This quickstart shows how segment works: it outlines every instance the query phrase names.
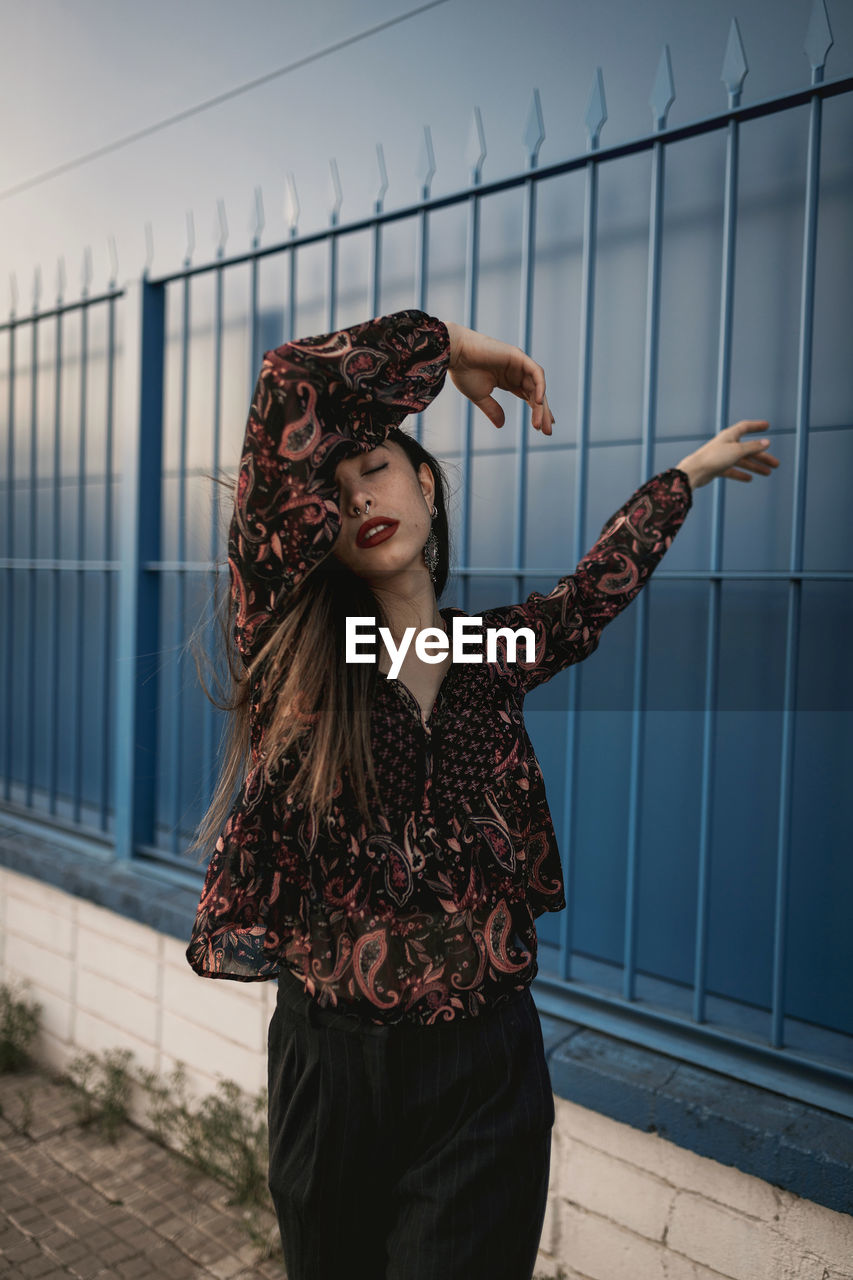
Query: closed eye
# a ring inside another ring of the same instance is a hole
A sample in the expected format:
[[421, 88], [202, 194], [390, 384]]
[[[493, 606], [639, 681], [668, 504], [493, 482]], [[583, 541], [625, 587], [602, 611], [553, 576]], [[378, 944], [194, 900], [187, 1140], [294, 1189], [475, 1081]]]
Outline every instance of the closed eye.
[[[386, 469], [389, 464], [386, 463], [374, 468], [362, 473], [366, 475]], [[340, 488], [336, 484], [335, 489], [335, 495], [336, 499], [340, 500]]]

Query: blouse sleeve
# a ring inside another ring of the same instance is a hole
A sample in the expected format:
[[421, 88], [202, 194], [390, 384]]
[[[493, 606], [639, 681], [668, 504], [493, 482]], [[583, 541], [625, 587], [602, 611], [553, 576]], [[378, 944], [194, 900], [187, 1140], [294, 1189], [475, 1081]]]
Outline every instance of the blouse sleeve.
[[645, 482], [605, 524], [596, 543], [582, 559], [574, 573], [560, 578], [550, 594], [531, 593], [523, 603], [484, 612], [482, 626], [531, 627], [536, 638], [534, 662], [523, 662], [526, 652], [523, 636], [516, 649], [519, 685], [525, 694], [565, 668], [590, 656], [597, 649], [604, 627], [635, 599], [671, 544], [692, 505], [692, 489], [686, 472], [672, 467]]
[[260, 645], [265, 624], [279, 615], [288, 594], [328, 554], [342, 525], [333, 474], [340, 459], [373, 449], [409, 414], [423, 411], [441, 390], [450, 360], [449, 334], [443, 322], [418, 310], [405, 310], [327, 334], [293, 341], [265, 353], [249, 412], [228, 539], [228, 556], [232, 596], [236, 603], [235, 642], [247, 665]]

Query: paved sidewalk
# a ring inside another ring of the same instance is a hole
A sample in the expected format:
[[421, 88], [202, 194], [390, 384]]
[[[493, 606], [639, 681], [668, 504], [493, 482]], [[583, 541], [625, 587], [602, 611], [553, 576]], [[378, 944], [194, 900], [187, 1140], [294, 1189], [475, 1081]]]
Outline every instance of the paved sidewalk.
[[244, 1209], [228, 1204], [229, 1189], [198, 1171], [176, 1153], [166, 1150], [134, 1125], [124, 1126], [114, 1144], [77, 1122], [70, 1090], [39, 1070], [0, 1075], [0, 1277], [16, 1280], [70, 1276], [79, 1280], [235, 1280], [286, 1280], [275, 1218], [271, 1211], [257, 1214], [257, 1229], [276, 1251], [264, 1261], [263, 1243], [255, 1244], [246, 1231]]

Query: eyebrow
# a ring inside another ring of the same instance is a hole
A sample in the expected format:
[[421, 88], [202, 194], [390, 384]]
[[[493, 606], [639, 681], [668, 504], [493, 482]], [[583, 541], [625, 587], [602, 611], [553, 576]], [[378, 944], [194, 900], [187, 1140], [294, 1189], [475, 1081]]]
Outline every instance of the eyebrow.
[[368, 451], [360, 452], [359, 454], [353, 455], [353, 458], [361, 459], [365, 459], [369, 457], [369, 453], [373, 452], [377, 449], [383, 449], [387, 452], [390, 452], [387, 445], [383, 443], [380, 443]]

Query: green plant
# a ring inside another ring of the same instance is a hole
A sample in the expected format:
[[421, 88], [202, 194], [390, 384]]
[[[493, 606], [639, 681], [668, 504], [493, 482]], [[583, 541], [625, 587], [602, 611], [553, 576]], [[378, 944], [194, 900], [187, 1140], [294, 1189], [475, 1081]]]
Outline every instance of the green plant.
[[230, 1203], [245, 1206], [241, 1224], [257, 1250], [256, 1263], [260, 1263], [279, 1254], [281, 1245], [277, 1224], [272, 1232], [263, 1218], [263, 1211], [273, 1211], [267, 1180], [268, 1147], [267, 1114], [267, 1091], [263, 1090], [253, 1097], [243, 1092], [232, 1080], [220, 1080], [215, 1094], [206, 1096], [194, 1110], [187, 1098], [186, 1066], [179, 1061], [170, 1075], [164, 1079], [149, 1071], [140, 1070], [136, 1078], [149, 1095], [147, 1126], [153, 1137], [166, 1147], [179, 1153], [190, 1165], [225, 1185], [231, 1193]]
[[0, 1073], [14, 1072], [25, 1069], [31, 1064], [29, 1047], [39, 1028], [42, 1005], [35, 1001], [27, 1000], [21, 985], [16, 992], [12, 984], [2, 983], [0, 987]]
[[254, 1097], [244, 1094], [232, 1080], [220, 1080], [215, 1094], [204, 1097], [195, 1109], [187, 1099], [186, 1067], [180, 1061], [166, 1079], [143, 1068], [130, 1069], [131, 1051], [114, 1049], [105, 1052], [100, 1060], [94, 1052], [81, 1053], [69, 1065], [63, 1082], [75, 1091], [75, 1112], [81, 1125], [98, 1125], [108, 1139], [115, 1142], [119, 1128], [129, 1120], [128, 1105], [134, 1079], [149, 1095], [146, 1129], [154, 1139], [186, 1160], [190, 1165], [224, 1184], [231, 1192], [231, 1203], [246, 1206], [242, 1224], [259, 1253], [258, 1262], [274, 1256], [279, 1247], [278, 1233], [271, 1235], [259, 1211], [271, 1208], [267, 1179], [268, 1142], [266, 1117], [267, 1101], [266, 1089]]
[[256, 1263], [259, 1264], [273, 1257], [280, 1257], [281, 1249], [281, 1239], [277, 1222], [271, 1229], [262, 1219], [257, 1205], [252, 1205], [244, 1213], [243, 1225], [251, 1241], [256, 1247]]
[[21, 1090], [18, 1096], [21, 1107], [21, 1129], [24, 1134], [30, 1135], [34, 1115], [33, 1108], [33, 1100], [34, 1092], [32, 1087]]
[[141, 1071], [138, 1079], [150, 1094], [149, 1122], [153, 1125], [155, 1134], [164, 1145], [177, 1148], [192, 1164], [229, 1187], [237, 1204], [263, 1206], [268, 1204], [267, 1166], [268, 1142], [266, 1120], [267, 1100], [266, 1089], [253, 1097], [246, 1095], [232, 1080], [219, 1080], [216, 1092], [203, 1098], [194, 1111], [186, 1099], [186, 1069], [180, 1061], [170, 1076], [171, 1086], [163, 1082], [151, 1072]]
[[76, 1092], [74, 1107], [79, 1123], [85, 1126], [96, 1125], [110, 1142], [116, 1142], [120, 1128], [129, 1121], [129, 1104], [132, 1081], [129, 1065], [133, 1055], [130, 1050], [114, 1049], [103, 1052], [102, 1061], [92, 1052], [81, 1053], [70, 1062], [65, 1082]]

